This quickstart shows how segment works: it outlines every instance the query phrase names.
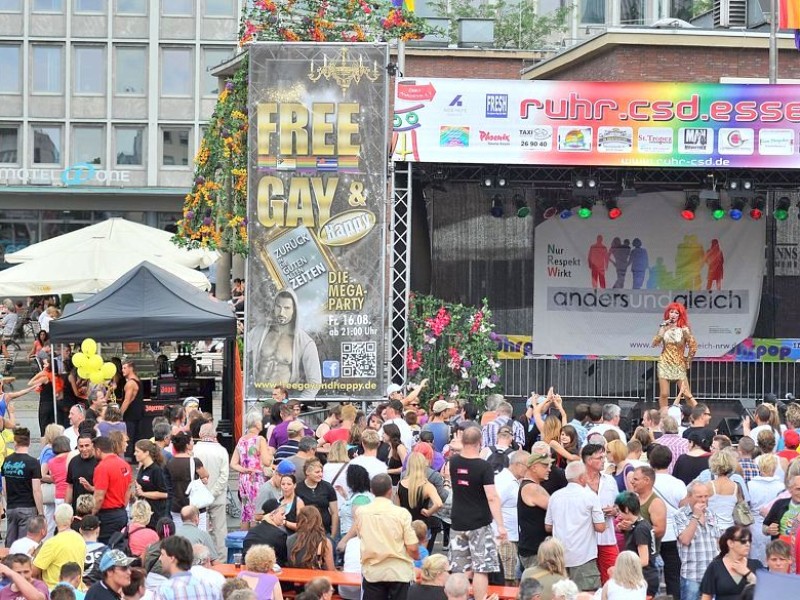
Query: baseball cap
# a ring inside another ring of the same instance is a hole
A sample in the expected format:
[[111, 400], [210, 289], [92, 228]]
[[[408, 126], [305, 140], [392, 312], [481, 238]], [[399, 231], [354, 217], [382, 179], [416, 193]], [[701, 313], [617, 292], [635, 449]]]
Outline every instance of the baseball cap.
[[129, 566], [137, 559], [126, 556], [122, 551], [114, 549], [110, 549], [103, 554], [100, 560], [99, 568], [101, 572], [105, 572], [115, 567]]
[[290, 422], [287, 428], [288, 431], [297, 432], [301, 431], [305, 428], [302, 422], [298, 420], [293, 420], [295, 421]]
[[80, 526], [80, 531], [92, 531], [100, 527], [100, 523], [98, 517], [91, 515], [86, 515], [81, 519]]
[[784, 434], [784, 440], [786, 448], [796, 448], [800, 443], [800, 434], [795, 430], [787, 430]]
[[390, 384], [387, 388], [387, 394], [386, 392], [387, 397], [389, 397], [394, 393], [403, 391], [402, 390], [402, 386], [401, 386], [397, 384]]
[[296, 471], [296, 467], [292, 461], [285, 459], [278, 464], [277, 468], [277, 472], [281, 475], [285, 475], [294, 474]]
[[277, 499], [271, 498], [263, 502], [261, 509], [266, 514], [270, 514], [276, 510], [280, 507], [280, 503]]
[[506, 435], [514, 437], [513, 436], [513, 432], [511, 428], [509, 427], [503, 426], [498, 429], [498, 435]]
[[443, 412], [448, 409], [456, 407], [456, 404], [445, 400], [437, 400], [433, 406], [433, 413], [437, 414]]
[[527, 465], [529, 467], [535, 464], [539, 464], [552, 465], [553, 460], [549, 454], [535, 453], [531, 453], [530, 457], [528, 458]]

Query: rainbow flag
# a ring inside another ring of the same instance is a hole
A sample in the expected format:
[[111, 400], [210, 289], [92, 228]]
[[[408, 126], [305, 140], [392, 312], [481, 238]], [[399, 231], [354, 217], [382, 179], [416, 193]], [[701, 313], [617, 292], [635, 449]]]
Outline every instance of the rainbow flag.
[[800, 0], [779, 0], [779, 29], [800, 29]]
[[779, 29], [795, 29], [795, 44], [796, 48], [800, 49], [800, 0], [778, 0], [779, 4]]

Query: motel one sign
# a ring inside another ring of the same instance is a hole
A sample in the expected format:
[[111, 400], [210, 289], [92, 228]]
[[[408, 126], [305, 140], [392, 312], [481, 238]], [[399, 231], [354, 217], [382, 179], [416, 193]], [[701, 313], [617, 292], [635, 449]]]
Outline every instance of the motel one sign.
[[130, 171], [100, 169], [89, 163], [78, 163], [63, 169], [25, 168], [6, 167], [0, 169], [0, 184], [37, 184], [61, 186], [72, 186], [90, 183], [99, 184], [125, 184], [130, 182]]

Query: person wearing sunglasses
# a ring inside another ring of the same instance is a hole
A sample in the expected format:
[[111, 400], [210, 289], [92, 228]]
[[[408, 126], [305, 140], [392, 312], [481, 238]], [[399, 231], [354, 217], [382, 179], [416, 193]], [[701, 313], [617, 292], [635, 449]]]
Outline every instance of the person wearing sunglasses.
[[760, 561], [748, 558], [752, 541], [752, 537], [748, 528], [737, 524], [726, 529], [719, 540], [720, 554], [708, 565], [700, 586], [701, 600], [739, 600], [744, 589], [749, 584], [755, 583], [756, 579], [755, 571], [765, 568]]
[[90, 600], [119, 600], [122, 595], [122, 589], [131, 584], [131, 575], [130, 566], [136, 559], [126, 556], [121, 550], [111, 549], [103, 554], [100, 560], [99, 569], [102, 575], [101, 580], [93, 584], [86, 593], [86, 597]]

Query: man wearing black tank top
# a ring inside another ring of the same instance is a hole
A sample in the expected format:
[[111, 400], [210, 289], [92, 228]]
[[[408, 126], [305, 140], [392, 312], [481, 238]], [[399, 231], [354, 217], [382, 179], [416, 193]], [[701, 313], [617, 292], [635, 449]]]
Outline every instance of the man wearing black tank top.
[[143, 391], [142, 384], [135, 370], [135, 365], [132, 360], [127, 360], [122, 365], [122, 373], [126, 380], [124, 388], [124, 398], [120, 407], [123, 418], [126, 424], [129, 441], [128, 449], [126, 449], [126, 455], [132, 454], [132, 445], [139, 440], [139, 422], [143, 419], [144, 415]]
[[536, 559], [539, 546], [549, 535], [545, 529], [545, 518], [550, 496], [541, 484], [549, 478], [553, 460], [549, 452], [543, 453], [532, 452], [527, 461], [527, 468], [520, 484], [517, 508], [519, 531], [518, 551], [523, 570], [536, 565]]
[[478, 427], [470, 427], [464, 431], [461, 439], [463, 448], [460, 454], [450, 459], [450, 471], [453, 494], [450, 557], [453, 572], [472, 573], [473, 593], [475, 600], [485, 600], [489, 574], [500, 571], [497, 547], [491, 525], [493, 519], [497, 527], [497, 542], [508, 540], [508, 535], [503, 522], [499, 497], [494, 486], [494, 472], [489, 463], [480, 458], [482, 432]]

